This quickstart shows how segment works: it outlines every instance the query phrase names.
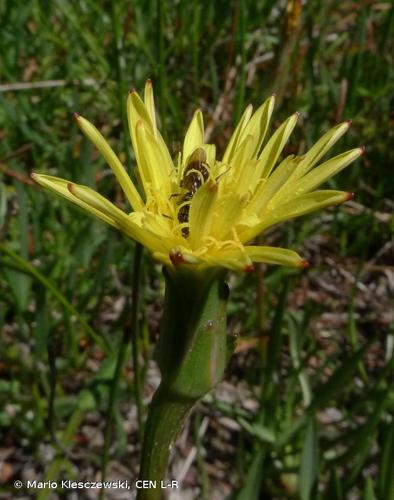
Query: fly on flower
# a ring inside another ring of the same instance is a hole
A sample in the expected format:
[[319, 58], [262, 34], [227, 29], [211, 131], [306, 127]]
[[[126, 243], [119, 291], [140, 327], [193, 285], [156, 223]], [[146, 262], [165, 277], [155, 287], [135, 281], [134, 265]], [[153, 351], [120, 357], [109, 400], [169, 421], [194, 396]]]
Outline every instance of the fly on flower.
[[188, 239], [189, 233], [189, 217], [190, 205], [192, 198], [202, 184], [206, 182], [209, 176], [208, 166], [206, 163], [206, 156], [205, 151], [201, 148], [197, 148], [190, 156], [183, 171], [183, 176], [180, 182], [180, 187], [186, 191], [184, 195], [180, 198], [180, 203], [177, 210], [177, 217], [179, 222], [184, 225], [181, 230], [184, 237]]
[[83, 117], [75, 115], [76, 121], [82, 131], [99, 150], [113, 171], [131, 207], [130, 211], [124, 212], [91, 188], [48, 175], [32, 174], [36, 182], [73, 202], [147, 247], [156, 259], [169, 266], [187, 266], [199, 269], [210, 267], [225, 267], [235, 270], [252, 270], [254, 261], [305, 268], [306, 262], [295, 252], [288, 249], [247, 244], [274, 224], [333, 205], [342, 203], [352, 198], [349, 192], [316, 189], [360, 156], [365, 149], [356, 148], [322, 162], [322, 158], [349, 128], [350, 120], [339, 124], [327, 132], [302, 156], [290, 155], [277, 163], [285, 145], [298, 120], [298, 112], [292, 115], [267, 139], [267, 134], [276, 97], [270, 96], [253, 114], [251, 105], [247, 107], [234, 132], [221, 159], [217, 158], [215, 145], [205, 143], [202, 110], [196, 110], [185, 136], [182, 151], [174, 162], [157, 127], [152, 84], [147, 80], [143, 101], [135, 90], [129, 94], [127, 104], [128, 122], [137, 165], [140, 191], [136, 188], [118, 157], [97, 129]]

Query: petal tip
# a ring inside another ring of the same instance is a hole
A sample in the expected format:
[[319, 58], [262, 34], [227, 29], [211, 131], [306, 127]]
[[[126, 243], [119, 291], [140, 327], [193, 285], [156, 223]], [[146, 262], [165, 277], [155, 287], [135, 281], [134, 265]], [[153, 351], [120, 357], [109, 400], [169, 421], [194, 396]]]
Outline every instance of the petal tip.
[[181, 251], [176, 249], [172, 249], [169, 253], [169, 256], [172, 263], [175, 266], [179, 265], [185, 262], [184, 256], [182, 252]]
[[347, 119], [345, 123], [347, 123], [349, 129], [351, 127], [353, 120], [351, 119]]
[[310, 263], [307, 260], [303, 259], [299, 262], [299, 263], [297, 267], [299, 267], [301, 269], [308, 269], [310, 267]]
[[209, 192], [213, 194], [217, 192], [218, 190], [218, 182], [215, 181], [217, 180], [213, 180], [209, 182], [208, 185]]
[[364, 155], [366, 151], [366, 149], [364, 145], [359, 148], [360, 152], [360, 156]]
[[346, 193], [345, 201], [349, 201], [353, 199], [355, 195], [355, 193], [351, 192], [347, 192], [349, 193]]
[[244, 267], [244, 271], [247, 273], [251, 273], [254, 272], [255, 268], [253, 264], [248, 264]]
[[74, 111], [73, 116], [74, 119], [77, 123], [80, 117], [80, 114], [76, 112], [75, 113]]

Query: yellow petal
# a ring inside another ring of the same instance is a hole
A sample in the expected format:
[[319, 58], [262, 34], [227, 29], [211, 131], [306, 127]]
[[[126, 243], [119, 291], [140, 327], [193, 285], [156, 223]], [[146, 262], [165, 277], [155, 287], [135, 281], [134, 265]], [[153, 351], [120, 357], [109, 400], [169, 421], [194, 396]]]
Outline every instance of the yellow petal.
[[243, 114], [236, 128], [236, 129], [232, 135], [224, 154], [223, 159], [223, 163], [230, 163], [240, 141], [240, 137], [248, 122], [252, 114], [253, 108], [251, 105], [248, 105]]
[[[141, 122], [142, 124], [155, 140], [160, 151], [161, 156], [166, 159], [164, 161], [164, 166], [172, 165], [172, 160], [167, 147], [161, 135], [157, 129], [153, 117], [152, 113], [154, 113], [151, 108], [154, 106], [153, 99], [153, 90], [151, 96], [149, 96], [150, 91], [148, 84], [147, 97], [150, 112], [135, 90], [130, 92], [127, 101], [127, 114], [130, 133], [134, 151], [137, 163], [140, 170], [143, 162], [141, 157], [144, 153], [144, 150], [140, 151], [141, 146], [137, 139], [137, 128]], [[140, 172], [141, 178], [144, 175]]]
[[233, 155], [229, 171], [230, 182], [232, 183], [231, 188], [242, 194], [246, 192], [250, 189], [250, 179], [255, 175], [255, 162], [250, 161], [253, 144], [253, 137], [248, 134], [239, 145]]
[[194, 114], [188, 129], [186, 133], [183, 145], [183, 151], [182, 156], [184, 163], [194, 151], [199, 146], [204, 143], [204, 127], [202, 111], [199, 108]]
[[265, 138], [270, 122], [275, 102], [275, 95], [272, 95], [257, 109], [241, 132], [239, 139], [240, 144], [246, 136], [250, 135], [253, 137], [253, 141], [251, 149], [251, 155], [249, 159], [257, 155]]
[[219, 199], [215, 207], [215, 211], [211, 231], [217, 241], [229, 239], [232, 231], [241, 215], [244, 202], [244, 198], [235, 193], [228, 193]]
[[325, 208], [329, 206], [340, 204], [350, 199], [351, 195], [347, 192], [330, 190], [324, 190], [305, 194], [289, 201], [290, 202], [284, 204], [278, 203], [274, 208], [267, 207], [267, 209], [260, 214], [261, 222], [253, 227], [248, 227], [242, 228], [239, 232], [240, 239], [244, 242], [249, 241], [269, 227], [283, 221]]
[[276, 162], [284, 147], [296, 124], [300, 113], [295, 113], [286, 120], [275, 132], [267, 143], [258, 159], [258, 163], [256, 167], [255, 183], [260, 178], [264, 178], [269, 176], [276, 163]]
[[286, 181], [294, 170], [294, 156], [292, 155], [283, 160], [270, 177], [261, 180], [263, 181], [258, 186], [251, 200], [246, 208], [247, 213], [253, 213], [260, 214], [264, 208], [275, 194], [282, 186]]
[[302, 156], [292, 176], [292, 180], [300, 177], [304, 175], [313, 168], [316, 164], [339, 139], [348, 131], [352, 121], [346, 121], [332, 128], [326, 133], [308, 150], [306, 154]]
[[308, 267], [307, 262], [303, 259], [294, 251], [287, 249], [277, 247], [261, 246], [246, 246], [245, 250], [247, 254], [253, 262], [261, 262], [269, 264], [274, 264], [293, 267], [303, 268]]
[[162, 226], [161, 234], [158, 234], [156, 228], [152, 231], [148, 219], [148, 224], [146, 224], [147, 215], [141, 212], [134, 212], [128, 215], [114, 205], [108, 200], [95, 191], [88, 187], [71, 183], [68, 183], [68, 188], [70, 192], [75, 198], [84, 202], [92, 208], [113, 219], [119, 228], [130, 237], [141, 243], [153, 252], [167, 250], [169, 245], [166, 240], [172, 241], [172, 236], [169, 231], [165, 231], [165, 227]]
[[167, 160], [168, 160], [166, 153], [163, 151], [158, 142], [146, 127], [144, 122], [140, 121], [136, 127], [136, 139], [137, 145], [140, 155], [139, 170], [144, 183], [148, 182], [154, 190], [163, 190], [166, 196], [170, 197], [171, 183], [170, 173], [171, 175], [172, 164], [168, 164]]
[[190, 204], [189, 221], [190, 234], [189, 239], [192, 249], [197, 248], [205, 237], [209, 235], [213, 220], [214, 211], [213, 208], [217, 198], [217, 183], [211, 180], [209, 180], [200, 187], [193, 197]]
[[145, 123], [152, 133], [154, 134], [152, 121], [146, 107], [136, 91], [131, 91], [128, 96], [127, 103], [127, 115], [130, 133], [134, 152], [138, 166], [140, 166], [140, 153], [138, 148], [137, 135], [136, 128], [138, 123], [142, 122]]
[[155, 139], [157, 136], [157, 132], [156, 119], [154, 99], [153, 88], [151, 80], [147, 79], [145, 86], [144, 99], [145, 105], [151, 121], [153, 132]]
[[237, 246], [230, 246], [226, 247], [220, 247], [215, 251], [211, 251], [203, 256], [203, 261], [210, 266], [224, 267], [236, 271], [242, 271], [249, 272], [253, 270], [253, 265], [251, 260], [243, 247]]
[[313, 190], [327, 180], [335, 175], [359, 157], [364, 153], [364, 148], [356, 148], [332, 158], [314, 169], [299, 179], [295, 182], [289, 182], [288, 191], [288, 195], [296, 196]]
[[200, 147], [205, 151], [207, 158], [207, 164], [211, 167], [215, 164], [216, 158], [216, 146], [213, 144], [201, 144]]
[[115, 221], [118, 226], [124, 232], [134, 238], [136, 236], [133, 232], [133, 225], [129, 224], [130, 220], [129, 216], [104, 197], [89, 187], [69, 182], [67, 188], [73, 197], [73, 201], [76, 199], [85, 203], [90, 207], [100, 212], [109, 218]]
[[100, 219], [114, 227], [118, 228], [118, 225], [114, 219], [81, 200], [74, 197], [68, 189], [69, 181], [56, 177], [42, 174], [32, 173], [31, 176], [38, 184], [63, 197]]
[[136, 211], [141, 210], [143, 206], [142, 200], [137, 190], [119, 159], [97, 128], [87, 120], [81, 116], [75, 114], [77, 123], [81, 130], [85, 135], [97, 148], [103, 156], [113, 171], [125, 194], [132, 207]]

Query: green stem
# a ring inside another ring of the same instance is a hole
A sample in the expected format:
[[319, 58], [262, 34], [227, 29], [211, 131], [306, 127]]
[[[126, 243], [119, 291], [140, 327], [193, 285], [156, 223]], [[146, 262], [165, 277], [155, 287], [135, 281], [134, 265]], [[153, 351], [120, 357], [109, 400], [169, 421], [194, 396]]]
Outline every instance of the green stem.
[[137, 500], [156, 500], [161, 498], [161, 482], [165, 479], [166, 471], [171, 449], [183, 427], [185, 421], [193, 406], [222, 378], [228, 355], [229, 345], [226, 335], [226, 305], [228, 294], [222, 271], [217, 269], [203, 272], [195, 272], [165, 269], [166, 287], [164, 313], [158, 349], [158, 362], [162, 377], [161, 383], [152, 400], [145, 430], [140, 473], [140, 480], [153, 481], [151, 489], [139, 489]]
[[155, 500], [161, 498], [161, 483], [165, 478], [169, 455], [175, 441], [182, 429], [186, 418], [196, 402], [196, 399], [192, 398], [179, 397], [171, 392], [171, 389], [161, 384], [157, 390], [151, 402], [146, 429], [141, 467], [140, 479], [152, 481], [150, 488], [140, 490], [138, 496], [138, 500]]

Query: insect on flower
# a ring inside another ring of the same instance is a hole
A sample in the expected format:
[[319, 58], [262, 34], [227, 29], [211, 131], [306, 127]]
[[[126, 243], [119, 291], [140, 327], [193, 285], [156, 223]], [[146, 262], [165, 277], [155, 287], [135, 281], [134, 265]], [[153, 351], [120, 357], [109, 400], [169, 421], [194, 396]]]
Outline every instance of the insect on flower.
[[201, 148], [197, 148], [190, 156], [186, 164], [180, 183], [180, 187], [186, 190], [186, 193], [181, 196], [178, 207], [177, 215], [179, 223], [186, 224], [182, 226], [182, 234], [186, 239], [189, 235], [189, 231], [188, 224], [189, 220], [190, 202], [194, 195], [201, 186], [204, 183], [208, 180], [209, 176], [208, 164], [206, 162], [207, 159], [205, 151]]

